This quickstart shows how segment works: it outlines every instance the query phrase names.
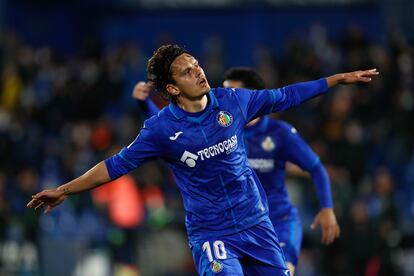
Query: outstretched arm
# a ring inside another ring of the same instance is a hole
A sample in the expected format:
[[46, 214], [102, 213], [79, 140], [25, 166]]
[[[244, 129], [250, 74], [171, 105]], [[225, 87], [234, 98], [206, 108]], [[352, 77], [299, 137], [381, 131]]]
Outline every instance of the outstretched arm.
[[275, 112], [278, 112], [286, 110], [298, 105], [327, 92], [329, 88], [333, 87], [339, 84], [351, 84], [361, 82], [370, 82], [374, 76], [379, 74], [375, 68], [370, 70], [358, 71], [337, 74], [329, 77], [311, 81], [298, 83], [286, 86], [276, 89], [267, 89], [258, 91], [243, 89], [233, 89], [236, 93], [240, 107], [245, 116], [246, 121], [248, 122], [255, 118]]
[[27, 204], [27, 207], [37, 210], [42, 207], [46, 207], [45, 212], [46, 214], [53, 210], [57, 206], [64, 202], [64, 201], [69, 195], [81, 192], [92, 189], [111, 180], [109, 176], [107, 168], [104, 162], [102, 161], [81, 176], [73, 180], [54, 189], [44, 190], [32, 196], [32, 200]]
[[276, 100], [275, 105], [272, 111], [280, 111], [285, 110], [292, 107], [300, 104], [321, 94], [326, 92], [330, 88], [335, 86], [339, 84], [351, 84], [361, 82], [370, 82], [374, 76], [380, 74], [374, 69], [370, 69], [372, 70], [357, 71], [346, 73], [342, 73], [318, 80], [298, 83], [286, 86], [279, 89], [279, 95], [275, 94]]
[[342, 73], [331, 76], [326, 78], [328, 85], [329, 89], [330, 88], [338, 84], [350, 84], [358, 82], [370, 82], [374, 76], [379, 75], [379, 72], [375, 69], [371, 69], [369, 70], [362, 70], [346, 73]]
[[62, 203], [66, 199], [68, 195], [92, 189], [100, 185], [115, 179], [135, 169], [147, 160], [160, 157], [160, 151], [157, 140], [159, 136], [157, 132], [159, 128], [154, 120], [148, 119], [135, 140], [128, 146], [124, 148], [118, 153], [99, 163], [81, 176], [55, 189], [45, 190], [33, 196], [31, 201], [26, 206], [37, 210], [43, 206], [46, 207], [45, 213], [50, 212], [53, 208]]

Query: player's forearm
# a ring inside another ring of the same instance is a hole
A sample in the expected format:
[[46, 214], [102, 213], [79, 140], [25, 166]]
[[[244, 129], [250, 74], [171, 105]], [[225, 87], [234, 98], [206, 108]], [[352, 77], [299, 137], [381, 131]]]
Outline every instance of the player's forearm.
[[345, 79], [345, 74], [343, 73], [339, 73], [341, 74], [336, 74], [332, 76], [326, 78], [327, 83], [329, 88], [330, 88], [339, 84]]
[[278, 89], [274, 99], [275, 100], [275, 104], [273, 108], [273, 112], [282, 111], [298, 105], [304, 102], [324, 93], [328, 90], [327, 80], [324, 78], [312, 81], [298, 83], [286, 86], [282, 88]]
[[348, 84], [360, 82], [370, 82], [373, 76], [380, 74], [374, 69], [370, 70], [360, 71], [336, 74], [332, 76], [313, 81], [299, 83], [287, 86], [280, 89], [275, 94], [275, 105], [272, 111], [274, 112], [281, 111], [300, 104], [308, 100], [325, 92], [330, 88], [339, 84]]
[[102, 161], [85, 173], [79, 177], [65, 184], [58, 187], [57, 189], [63, 192], [63, 194], [68, 195], [82, 192], [88, 190], [92, 189], [111, 180], [109, 176], [107, 168], [104, 162]]
[[156, 105], [151, 99], [149, 96], [146, 101], [145, 101], [147, 105], [148, 110], [147, 114], [146, 114], [148, 118], [158, 114], [158, 113], [160, 110]]
[[143, 111], [146, 118], [149, 118], [155, 115], [157, 115], [160, 110], [150, 98], [148, 97], [145, 101], [139, 100], [137, 99], [136, 101], [140, 107], [142, 111]]
[[319, 164], [310, 171], [317, 193], [319, 200], [321, 209], [322, 208], [332, 208], [333, 206], [332, 194], [331, 189], [329, 177], [326, 170], [320, 162]]

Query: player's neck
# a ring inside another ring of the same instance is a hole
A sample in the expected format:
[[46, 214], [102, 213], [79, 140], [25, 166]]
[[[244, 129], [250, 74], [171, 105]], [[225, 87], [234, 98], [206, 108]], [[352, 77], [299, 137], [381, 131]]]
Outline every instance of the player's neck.
[[182, 109], [187, 112], [196, 113], [194, 112], [199, 112], [203, 111], [206, 107], [208, 102], [208, 98], [207, 95], [203, 95], [200, 99], [187, 99], [189, 98], [180, 97], [179, 101], [177, 103], [178, 106]]

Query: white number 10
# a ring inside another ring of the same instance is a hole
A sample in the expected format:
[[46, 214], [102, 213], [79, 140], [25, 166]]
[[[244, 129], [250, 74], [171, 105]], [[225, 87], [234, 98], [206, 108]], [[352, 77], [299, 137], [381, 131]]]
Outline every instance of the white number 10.
[[[214, 254], [217, 259], [222, 259], [222, 260], [227, 258], [227, 253], [225, 249], [224, 243], [222, 241], [216, 240], [218, 241], [214, 241], [213, 244]], [[203, 252], [206, 252], [208, 258], [211, 263], [213, 260], [212, 252], [211, 248], [210, 243], [209, 241], [205, 241], [202, 246]]]

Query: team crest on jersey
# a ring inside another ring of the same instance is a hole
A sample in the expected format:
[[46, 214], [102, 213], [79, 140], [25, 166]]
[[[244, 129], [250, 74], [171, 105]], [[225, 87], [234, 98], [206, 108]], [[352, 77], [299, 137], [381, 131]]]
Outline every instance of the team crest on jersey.
[[233, 121], [233, 117], [232, 116], [229, 112], [225, 111], [220, 111], [217, 116], [217, 121], [221, 127], [227, 127], [231, 125]]
[[263, 150], [267, 151], [268, 152], [272, 151], [275, 148], [275, 144], [270, 136], [267, 136], [264, 141], [263, 141], [261, 145], [262, 145]]
[[215, 260], [214, 260], [211, 265], [212, 272], [214, 273], [218, 273], [222, 271], [224, 267], [223, 264], [222, 265], [219, 261]]

